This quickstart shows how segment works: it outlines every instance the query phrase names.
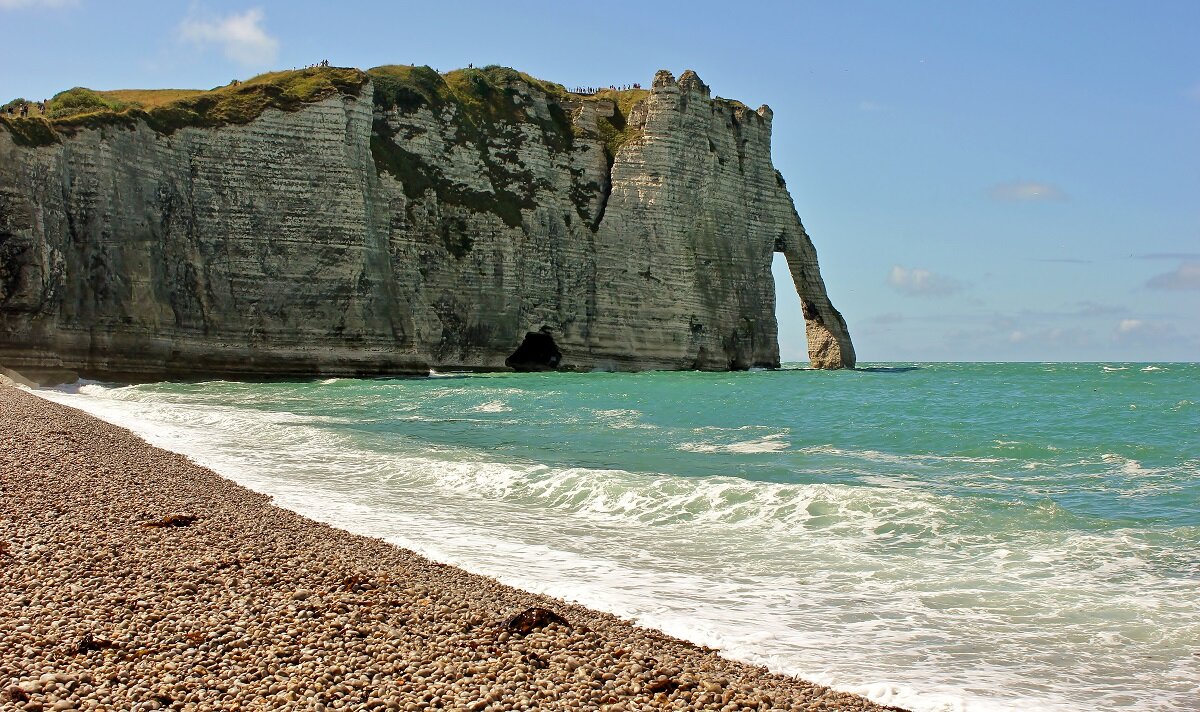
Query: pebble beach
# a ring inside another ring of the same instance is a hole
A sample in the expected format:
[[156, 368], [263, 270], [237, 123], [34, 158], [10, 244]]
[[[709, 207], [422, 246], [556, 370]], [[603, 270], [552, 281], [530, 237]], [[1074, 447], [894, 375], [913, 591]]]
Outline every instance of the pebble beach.
[[439, 564], [378, 539], [358, 536], [302, 517], [174, 453], [152, 447], [128, 431], [0, 383], [0, 710], [304, 710], [545, 709], [610, 711], [663, 709], [896, 710], [814, 684], [720, 657], [716, 652], [590, 609], [507, 587], [490, 579]]

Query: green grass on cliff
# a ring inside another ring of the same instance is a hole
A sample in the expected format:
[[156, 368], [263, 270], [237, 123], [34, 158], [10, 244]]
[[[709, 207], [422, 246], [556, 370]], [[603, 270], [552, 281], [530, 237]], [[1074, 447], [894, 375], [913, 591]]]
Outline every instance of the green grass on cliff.
[[[488, 128], [498, 123], [534, 122], [540, 125], [552, 149], [569, 149], [575, 135], [570, 121], [561, 105], [564, 101], [614, 100], [618, 108], [615, 117], [599, 119], [599, 128], [610, 157], [633, 135], [626, 122], [631, 107], [650, 93], [646, 90], [602, 91], [591, 98], [571, 94], [562, 86], [507, 67], [494, 66], [453, 70], [442, 75], [429, 67], [390, 65], [363, 71], [351, 68], [322, 67], [269, 73], [209, 90], [177, 89], [96, 91], [80, 86], [61, 92], [48, 102], [46, 113], [20, 117], [0, 111], [0, 122], [22, 145], [40, 145], [54, 142], [81, 129], [108, 125], [131, 126], [140, 118], [157, 131], [168, 134], [184, 126], [210, 127], [251, 122], [269, 107], [290, 111], [339, 91], [356, 93], [369, 77], [375, 84], [376, 105], [408, 111], [425, 105], [436, 111], [453, 105], [460, 124], [459, 141], [465, 144], [479, 142]], [[519, 82], [545, 95], [551, 118], [534, 114], [514, 100]], [[4, 107], [24, 102], [18, 99]]]
[[[547, 134], [554, 148], [560, 143], [569, 143], [571, 136], [570, 120], [558, 104], [570, 94], [561, 85], [537, 79], [527, 74], [505, 67], [493, 66], [455, 70], [441, 74], [427, 66], [387, 65], [367, 70], [375, 85], [375, 104], [384, 109], [396, 108], [406, 113], [424, 106], [438, 113], [450, 107], [460, 128], [459, 141], [465, 144], [473, 142], [498, 123], [537, 123]], [[550, 121], [523, 106], [519, 96], [521, 82], [533, 92], [546, 95], [551, 115]]]
[[[210, 127], [251, 122], [270, 107], [290, 112], [339, 92], [357, 94], [368, 80], [373, 82], [376, 108], [407, 113], [425, 107], [442, 116], [450, 116], [457, 144], [477, 150], [488, 172], [494, 191], [473, 191], [444, 178], [438, 170], [397, 142], [387, 121], [377, 116], [370, 144], [377, 168], [399, 178], [410, 198], [416, 198], [433, 189], [442, 203], [498, 215], [509, 227], [521, 226], [523, 210], [534, 208], [535, 177], [519, 165], [516, 152], [530, 124], [536, 127], [552, 152], [570, 152], [579, 136], [567, 111], [578, 102], [612, 101], [616, 108], [613, 116], [597, 118], [597, 128], [610, 166], [619, 148], [638, 134], [627, 122], [633, 107], [650, 93], [646, 90], [604, 90], [593, 96], [574, 95], [562, 86], [507, 67], [493, 66], [455, 70], [442, 74], [427, 66], [388, 65], [367, 70], [326, 67], [268, 73], [210, 90], [171, 89], [94, 91], [80, 86], [60, 93], [50, 100], [45, 113], [22, 118], [0, 114], [0, 122], [20, 145], [48, 145], [83, 128], [132, 127], [141, 121], [164, 135], [185, 127]], [[576, 203], [583, 217], [589, 195], [581, 195]], [[520, 131], [506, 131], [503, 126], [527, 125]]]
[[18, 143], [25, 145], [42, 145], [53, 142], [80, 129], [107, 126], [132, 126], [139, 118], [159, 132], [168, 134], [187, 126], [209, 127], [249, 123], [269, 108], [292, 111], [337, 92], [357, 93], [366, 81], [366, 73], [350, 68], [320, 67], [262, 74], [248, 80], [209, 90], [130, 90], [98, 91], [77, 87], [57, 94], [49, 101], [45, 114], [25, 117], [0, 115], [0, 124], [6, 127]]
[[595, 98], [613, 101], [615, 106], [614, 116], [610, 118], [598, 118], [597, 125], [605, 144], [610, 166], [619, 150], [624, 144], [638, 136], [640, 132], [628, 124], [629, 115], [635, 105], [650, 95], [649, 89], [630, 89], [626, 90], [601, 90]]
[[[489, 174], [493, 192], [474, 191], [442, 177], [438, 169], [400, 146], [386, 120], [378, 117], [373, 128], [371, 148], [378, 169], [393, 174], [402, 184], [408, 197], [415, 199], [434, 189], [440, 203], [465, 207], [473, 211], [497, 214], [510, 228], [522, 225], [522, 210], [533, 209], [533, 175], [516, 167], [516, 154], [497, 153], [493, 144], [503, 125], [532, 124], [539, 129], [546, 144], [553, 151], [569, 151], [574, 139], [571, 120], [560, 103], [569, 95], [563, 87], [505, 67], [493, 66], [455, 70], [442, 74], [426, 66], [388, 65], [367, 70], [375, 86], [374, 99], [377, 108], [405, 113], [425, 108], [439, 115], [450, 114], [456, 143], [476, 150]], [[531, 110], [522, 94], [530, 95], [545, 94], [546, 112]], [[522, 139], [520, 134], [507, 134], [508, 144], [518, 146]]]
[[[644, 89], [603, 90], [591, 96], [573, 94], [560, 84], [544, 81], [510, 68], [494, 66], [456, 70], [441, 74], [426, 66], [388, 65], [367, 70], [375, 85], [375, 102], [380, 108], [411, 111], [423, 106], [437, 112], [452, 107], [460, 125], [459, 141], [466, 144], [478, 139], [482, 129], [500, 123], [534, 122], [540, 125], [552, 149], [567, 149], [577, 136], [562, 106], [562, 102], [610, 100], [617, 106], [613, 118], [599, 118], [598, 127], [611, 161], [617, 150], [637, 134], [626, 121], [634, 105], [647, 97], [650, 92]], [[551, 122], [536, 116], [518, 103], [518, 83], [524, 83], [534, 93], [544, 93], [551, 115]]]

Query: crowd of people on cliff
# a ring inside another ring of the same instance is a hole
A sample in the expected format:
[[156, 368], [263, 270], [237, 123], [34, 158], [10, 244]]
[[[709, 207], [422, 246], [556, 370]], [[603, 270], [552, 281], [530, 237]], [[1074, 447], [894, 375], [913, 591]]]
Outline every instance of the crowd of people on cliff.
[[[571, 90], [571, 93], [585, 95], [593, 95], [605, 89], [598, 87], [576, 87]], [[624, 91], [632, 89], [642, 89], [640, 83], [632, 83], [634, 84], [614, 85], [609, 85], [606, 89], [615, 91]]]
[[49, 100], [44, 100], [40, 102], [15, 102], [9, 105], [5, 109], [5, 113], [10, 116], [26, 117], [30, 115], [44, 115], [47, 110]]

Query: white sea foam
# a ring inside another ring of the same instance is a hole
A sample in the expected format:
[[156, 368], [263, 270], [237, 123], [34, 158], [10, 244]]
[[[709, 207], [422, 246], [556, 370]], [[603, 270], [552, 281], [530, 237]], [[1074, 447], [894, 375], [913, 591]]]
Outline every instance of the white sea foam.
[[469, 410], [475, 412], [490, 413], [511, 412], [512, 408], [507, 405], [502, 401], [498, 400], [493, 400], [473, 407]]
[[744, 454], [776, 452], [788, 449], [791, 445], [784, 438], [785, 434], [774, 434], [752, 440], [729, 443], [712, 443], [694, 442], [684, 443], [678, 446], [678, 450], [702, 453], [729, 453]]
[[[922, 712], [1097, 708], [1170, 709], [1154, 685], [1176, 689], [1195, 668], [1163, 655], [1186, 658], [1200, 628], [1200, 609], [1187, 578], [1160, 569], [1155, 545], [1139, 532], [1086, 532], [1021, 525], [1030, 518], [1065, 516], [1051, 504], [1034, 511], [1017, 506], [995, 511], [966, 499], [887, 485], [895, 479], [880, 475], [875, 487], [831, 483], [773, 484], [728, 477], [691, 478], [620, 470], [553, 467], [534, 462], [498, 462], [487, 453], [387, 440], [385, 447], [331, 428], [314, 416], [217, 405], [85, 383], [73, 391], [44, 394], [132, 428], [155, 444], [180, 451], [308, 516], [405, 545], [429, 556], [535, 591], [572, 599], [722, 650], [725, 654]], [[801, 453], [910, 468], [933, 462], [973, 466], [998, 462], [991, 458], [908, 456], [828, 445], [802, 449]], [[1111, 453], [1092, 463], [1142, 474], [1139, 462]], [[640, 412], [601, 412], [601, 420], [637, 421]], [[1009, 527], [984, 527], [988, 517], [1012, 517]], [[1074, 672], [1062, 677], [1064, 660]]]
[[1106, 464], [1111, 465], [1115, 465], [1121, 474], [1132, 477], [1150, 477], [1162, 474], [1163, 470], [1152, 468], [1146, 468], [1138, 460], [1112, 453], [1106, 453], [1101, 456], [1101, 460]]
[[643, 414], [639, 409], [596, 409], [590, 411], [597, 421], [604, 426], [615, 429], [639, 429], [652, 430], [659, 428], [655, 425], [641, 421]]
[[802, 448], [801, 453], [832, 455], [852, 459], [859, 459], [868, 461], [898, 465], [919, 465], [927, 463], [948, 463], [995, 464], [1005, 461], [1000, 458], [985, 457], [951, 456], [928, 454], [900, 454], [888, 453], [867, 449], [860, 450], [839, 448], [832, 445], [819, 445]]

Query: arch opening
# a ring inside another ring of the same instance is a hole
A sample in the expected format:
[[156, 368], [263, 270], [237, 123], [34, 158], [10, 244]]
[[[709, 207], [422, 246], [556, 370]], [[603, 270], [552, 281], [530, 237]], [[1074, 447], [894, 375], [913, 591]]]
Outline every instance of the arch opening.
[[781, 365], [792, 363], [807, 365], [809, 361], [804, 311], [793, 281], [785, 255], [781, 252], [774, 252], [772, 263], [772, 272], [775, 284], [775, 306], [778, 334], [779, 351]]

